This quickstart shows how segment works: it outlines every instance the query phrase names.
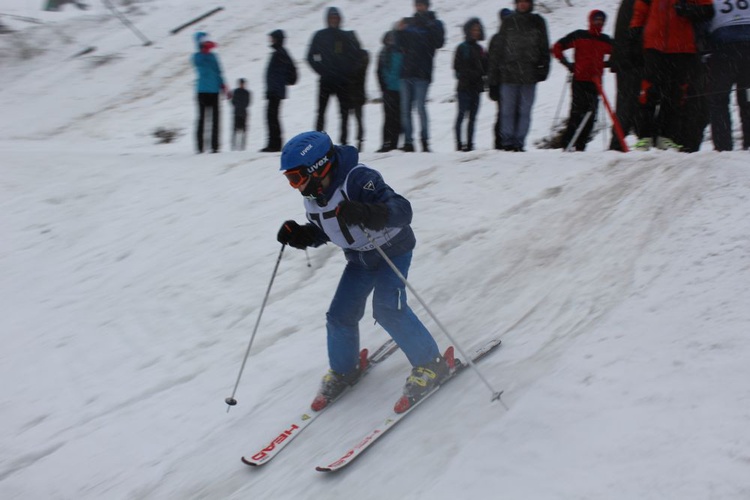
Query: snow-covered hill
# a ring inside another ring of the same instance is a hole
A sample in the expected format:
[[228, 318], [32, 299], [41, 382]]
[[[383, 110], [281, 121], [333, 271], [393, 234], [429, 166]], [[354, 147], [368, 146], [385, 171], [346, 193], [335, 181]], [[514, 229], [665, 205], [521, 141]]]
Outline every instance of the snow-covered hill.
[[[361, 159], [381, 171], [389, 183], [413, 202], [418, 242], [409, 280], [466, 350], [490, 335], [501, 335], [504, 347], [479, 366], [492, 385], [504, 391], [505, 410], [472, 373], [465, 373], [343, 473], [325, 477], [313, 467], [337, 457], [391, 409], [410, 367], [401, 353], [385, 362], [273, 462], [256, 471], [241, 464], [238, 458], [262, 445], [310, 401], [326, 368], [324, 315], [343, 265], [342, 253], [331, 245], [308, 252], [286, 250], [237, 394], [239, 404], [227, 414], [224, 398], [230, 395], [279, 250], [274, 236], [283, 219], [303, 219], [302, 201], [278, 173], [278, 156], [256, 153], [264, 144], [262, 77], [268, 55], [267, 32], [284, 28], [301, 77], [282, 109], [286, 137], [313, 125], [316, 81], [303, 59], [311, 32], [322, 27], [326, 3], [295, 1], [261, 6], [232, 6], [195, 26], [213, 34], [229, 81], [245, 76], [254, 95], [248, 151], [195, 156], [190, 138], [194, 119], [191, 28], [175, 36], [168, 31], [215, 6], [193, 0], [141, 1], [120, 7], [153, 44], [146, 47], [99, 3], [87, 11], [40, 12], [22, 0], [0, 0], [1, 13], [38, 18], [43, 25], [3, 17], [17, 32], [1, 36], [0, 102], [1, 284], [0, 498], [108, 498], [617, 499], [745, 499], [750, 497], [750, 339], [748, 335], [750, 291], [750, 175], [747, 152], [682, 154], [661, 152], [619, 154], [605, 151], [605, 140], [597, 136], [585, 154], [533, 149], [518, 155], [490, 150], [495, 103], [482, 100], [475, 153], [453, 153], [454, 84], [449, 64], [466, 18], [477, 15], [492, 34], [502, 4], [486, 1], [432, 2], [450, 38], [438, 55], [430, 103], [434, 154], [372, 153], [380, 144], [381, 108], [375, 103], [366, 105], [367, 141]], [[390, 23], [412, 12], [411, 1], [337, 2], [337, 7], [373, 55]], [[555, 63], [549, 80], [540, 85], [529, 144], [549, 131], [565, 82], [564, 68]], [[584, 24], [589, 9], [602, 6], [614, 18], [616, 3], [549, 3], [555, 11], [545, 14], [553, 40]], [[362, 323], [362, 347], [376, 347], [387, 337], [367, 318]], [[181, 128], [184, 135], [174, 143], [157, 145], [152, 133], [158, 127]], [[412, 296], [411, 303], [444, 348], [449, 343]], [[330, 130], [335, 137], [339, 124], [329, 109]], [[377, 96], [375, 80], [369, 79], [370, 97]], [[87, 47], [97, 48], [85, 56], [71, 57]]]

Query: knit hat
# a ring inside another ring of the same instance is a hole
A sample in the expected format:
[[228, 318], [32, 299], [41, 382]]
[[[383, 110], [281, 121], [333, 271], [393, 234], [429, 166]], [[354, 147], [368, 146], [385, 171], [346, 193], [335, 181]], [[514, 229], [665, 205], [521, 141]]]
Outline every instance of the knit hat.
[[606, 15], [603, 11], [594, 9], [590, 12], [589, 17], [589, 21], [593, 21], [594, 19], [599, 18], [603, 20], [604, 21], [606, 21]]
[[328, 7], [326, 15], [326, 19], [332, 16], [336, 16], [337, 17], [342, 18], [341, 14], [338, 8], [336, 7]]
[[415, 0], [415, 5], [419, 4], [423, 4], [427, 6], [428, 8], [430, 5], [430, 1], [428, 0]]
[[282, 42], [285, 38], [285, 34], [282, 29], [277, 29], [269, 33], [269, 36], [276, 42]]
[[512, 12], [511, 10], [507, 8], [504, 8], [499, 11], [499, 16], [500, 20], [503, 20], [513, 13]]

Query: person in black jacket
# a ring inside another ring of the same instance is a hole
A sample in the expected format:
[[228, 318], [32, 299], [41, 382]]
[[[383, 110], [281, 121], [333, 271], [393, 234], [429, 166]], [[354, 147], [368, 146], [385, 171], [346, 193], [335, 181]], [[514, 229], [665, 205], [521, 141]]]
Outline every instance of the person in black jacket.
[[413, 17], [402, 19], [398, 24], [396, 30], [396, 42], [404, 54], [404, 58], [401, 75], [400, 103], [401, 107], [401, 121], [405, 142], [402, 150], [409, 152], [414, 152], [412, 119], [412, 109], [416, 106], [420, 121], [421, 129], [420, 133], [423, 151], [429, 152], [429, 124], [426, 107], [426, 98], [429, 85], [432, 80], [434, 52], [444, 45], [445, 37], [444, 25], [429, 8], [429, 0], [415, 0], [415, 7], [416, 11]]
[[[638, 98], [640, 91], [640, 85], [643, 75], [643, 57], [641, 49], [631, 38], [632, 34], [629, 27], [633, 12], [635, 0], [622, 0], [618, 10], [615, 25], [613, 49], [610, 58], [610, 71], [616, 75], [617, 94], [616, 99], [616, 116], [621, 126], [624, 137], [632, 132], [639, 136], [641, 129]], [[609, 150], [622, 151], [621, 144], [613, 128]]]
[[238, 80], [238, 87], [233, 90], [231, 94], [231, 101], [234, 111], [233, 130], [231, 140], [231, 150], [245, 150], [246, 144], [247, 125], [248, 115], [248, 108], [251, 102], [251, 92], [245, 89], [246, 81], [243, 77]]
[[340, 135], [340, 144], [347, 144], [348, 138], [348, 128], [347, 124], [350, 105], [349, 91], [352, 79], [355, 75], [360, 57], [360, 44], [354, 32], [340, 29], [342, 17], [339, 9], [331, 6], [326, 13], [327, 28], [317, 31], [313, 36], [308, 51], [307, 60], [313, 70], [320, 76], [319, 84], [317, 117], [315, 127], [316, 132], [325, 130], [325, 113], [330, 96], [335, 94], [338, 99], [341, 126]]
[[294, 85], [297, 80], [297, 69], [283, 45], [285, 37], [283, 30], [277, 29], [269, 34], [271, 47], [274, 51], [269, 61], [266, 73], [266, 98], [268, 102], [266, 115], [268, 132], [267, 146], [260, 152], [280, 152], [282, 145], [282, 132], [279, 117], [281, 100], [286, 99], [286, 85]]
[[[474, 132], [481, 94], [484, 90], [485, 79], [488, 65], [487, 55], [484, 49], [477, 42], [484, 39], [484, 31], [481, 22], [478, 18], [471, 18], [464, 24], [465, 41], [458, 45], [455, 52], [453, 67], [457, 81], [458, 112], [455, 124], [456, 151], [472, 151], [474, 147]], [[468, 112], [468, 120], [466, 141], [462, 142], [461, 135], [462, 124]]]
[[383, 46], [378, 56], [377, 73], [378, 83], [382, 93], [384, 116], [382, 134], [382, 146], [377, 152], [387, 152], [398, 148], [399, 138], [401, 134], [400, 107], [400, 77], [403, 60], [403, 54], [396, 44], [395, 37], [395, 32], [391, 30], [385, 33], [382, 40]]
[[537, 83], [546, 80], [549, 72], [550, 58], [548, 31], [545, 20], [539, 15], [533, 13], [533, 0], [516, 0], [516, 10], [502, 22], [497, 43], [489, 53], [490, 67], [494, 73], [489, 79], [501, 82], [500, 93], [502, 112], [501, 137], [503, 149], [509, 151], [524, 151], [524, 145], [531, 121], [531, 111], [535, 97]]
[[[498, 69], [492, 66], [500, 61], [490, 59], [487, 74], [488, 93], [490, 99], [496, 102], [496, 118], [493, 131], [494, 143], [494, 148], [498, 150], [502, 150], [501, 128], [502, 107], [500, 97], [500, 77]], [[491, 37], [487, 54], [496, 52], [500, 42], [499, 29], [497, 33]], [[499, 21], [501, 26], [503, 21], [513, 13], [509, 8], [503, 8], [498, 13]]]

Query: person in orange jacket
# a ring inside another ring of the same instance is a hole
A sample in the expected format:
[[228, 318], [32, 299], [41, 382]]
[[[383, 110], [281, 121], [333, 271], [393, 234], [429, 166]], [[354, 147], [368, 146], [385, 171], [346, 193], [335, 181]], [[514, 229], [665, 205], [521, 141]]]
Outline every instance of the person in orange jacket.
[[683, 110], [689, 90], [689, 77], [692, 70], [700, 63], [697, 53], [694, 24], [710, 20], [714, 15], [713, 0], [636, 0], [630, 25], [633, 40], [641, 44], [644, 68], [639, 98], [642, 127], [636, 149], [646, 150], [655, 145], [660, 149], [681, 148], [673, 139], [678, 133], [681, 121], [686, 119]]

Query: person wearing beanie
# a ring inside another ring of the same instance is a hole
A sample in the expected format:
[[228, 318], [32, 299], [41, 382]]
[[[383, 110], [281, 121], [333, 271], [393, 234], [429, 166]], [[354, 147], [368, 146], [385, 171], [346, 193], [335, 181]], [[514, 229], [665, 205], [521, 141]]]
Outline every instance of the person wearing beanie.
[[[592, 10], [589, 15], [589, 30], [576, 30], [563, 37], [554, 44], [552, 48], [553, 55], [573, 74], [571, 107], [567, 127], [562, 138], [564, 150], [574, 147], [578, 151], [584, 151], [595, 122], [598, 103], [598, 90], [595, 82], [601, 82], [606, 56], [612, 53], [612, 40], [608, 35], [601, 33], [607, 17], [602, 10]], [[570, 62], [563, 53], [569, 49], [574, 49], [574, 62]], [[583, 127], [579, 133], [574, 145], [570, 144], [583, 122]]]
[[443, 23], [436, 18], [436, 14], [429, 10], [429, 1], [423, 0], [416, 0], [414, 17], [402, 19], [398, 24], [396, 30], [396, 43], [402, 49], [404, 56], [401, 78], [400, 102], [401, 110], [401, 122], [404, 135], [404, 145], [402, 149], [407, 152], [414, 152], [412, 117], [412, 110], [415, 106], [420, 120], [421, 129], [420, 134], [423, 152], [429, 152], [429, 124], [426, 106], [427, 91], [432, 79], [435, 52], [445, 44], [445, 32]]
[[525, 140], [530, 127], [532, 107], [535, 99], [537, 83], [546, 80], [549, 70], [550, 57], [548, 31], [545, 20], [540, 15], [533, 13], [533, 0], [515, 0], [516, 8], [514, 13], [506, 18], [501, 24], [497, 42], [490, 48], [490, 82], [500, 82], [501, 122], [501, 143], [503, 149], [509, 151], [524, 151]]
[[227, 91], [224, 81], [221, 67], [218, 57], [211, 51], [218, 45], [210, 40], [207, 33], [200, 31], [193, 36], [198, 51], [192, 55], [192, 62], [197, 75], [196, 85], [198, 112], [198, 118], [196, 126], [196, 151], [201, 154], [204, 150], [206, 116], [209, 115], [211, 135], [210, 139], [212, 152], [216, 154], [219, 150], [220, 107], [219, 102], [219, 94]]
[[[457, 90], [458, 112], [455, 124], [456, 151], [472, 151], [474, 147], [474, 132], [481, 94], [484, 90], [484, 84], [488, 66], [487, 54], [482, 46], [478, 42], [484, 40], [484, 30], [480, 18], [471, 18], [465, 23], [464, 28], [465, 41], [457, 46], [454, 56], [453, 68], [457, 79]], [[466, 141], [462, 141], [462, 126], [464, 118], [468, 113]]]
[[325, 16], [326, 28], [316, 31], [312, 38], [307, 52], [307, 61], [311, 67], [319, 76], [318, 102], [317, 115], [315, 126], [315, 131], [325, 131], [325, 115], [329, 99], [333, 94], [337, 97], [339, 106], [340, 126], [340, 144], [348, 144], [348, 123], [349, 110], [351, 106], [349, 93], [353, 79], [361, 67], [362, 55], [360, 43], [353, 31], [345, 31], [341, 29], [342, 19], [341, 11], [335, 7], [331, 7], [326, 10]]
[[281, 152], [282, 143], [282, 131], [279, 117], [281, 101], [287, 97], [287, 86], [296, 84], [298, 76], [296, 68], [290, 56], [284, 47], [285, 34], [282, 30], [278, 29], [270, 32], [269, 37], [273, 51], [266, 70], [266, 96], [267, 101], [266, 118], [268, 137], [266, 146], [260, 152]]
[[500, 42], [499, 29], [502, 25], [503, 21], [509, 17], [513, 12], [507, 8], [503, 8], [498, 13], [499, 21], [498, 32], [494, 34], [490, 41], [488, 49], [488, 68], [487, 74], [488, 94], [490, 99], [496, 102], [496, 118], [493, 131], [494, 133], [494, 148], [498, 150], [502, 150], [501, 130], [502, 114], [502, 107], [500, 97], [500, 80], [499, 69], [495, 66], [500, 60], [496, 58], [490, 58], [489, 54], [493, 53], [497, 54]]

